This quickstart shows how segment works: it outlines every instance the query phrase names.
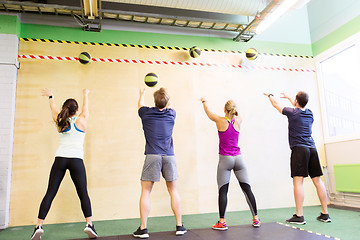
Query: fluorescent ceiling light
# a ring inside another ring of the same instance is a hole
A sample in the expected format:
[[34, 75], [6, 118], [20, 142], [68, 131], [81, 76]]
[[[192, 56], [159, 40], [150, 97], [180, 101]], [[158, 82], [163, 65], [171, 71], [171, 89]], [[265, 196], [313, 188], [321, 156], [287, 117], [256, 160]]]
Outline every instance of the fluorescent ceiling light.
[[265, 16], [264, 20], [262, 20], [256, 28], [256, 34], [260, 34], [262, 32], [272, 24], [285, 13], [299, 1], [300, 0], [284, 0], [274, 11], [270, 13]]
[[96, 16], [98, 16], [97, 10], [98, 12], [98, 7], [97, 0], [83, 0], [84, 14], [86, 16], [90, 19], [95, 19]]

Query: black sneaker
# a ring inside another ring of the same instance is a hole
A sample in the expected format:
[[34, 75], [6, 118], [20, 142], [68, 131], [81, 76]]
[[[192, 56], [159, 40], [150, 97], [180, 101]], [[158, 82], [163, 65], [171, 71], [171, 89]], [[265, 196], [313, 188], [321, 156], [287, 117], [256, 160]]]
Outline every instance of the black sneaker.
[[84, 231], [88, 236], [90, 239], [94, 239], [98, 237], [98, 236], [95, 230], [94, 225], [87, 224], [84, 230]]
[[300, 217], [295, 214], [294, 214], [292, 218], [286, 220], [286, 222], [291, 223], [302, 225], [307, 223], [306, 222], [303, 216]]
[[140, 226], [133, 234], [133, 235], [135, 238], [139, 238], [144, 239], [149, 238], [149, 235], [147, 231], [147, 228], [141, 230]]
[[32, 234], [31, 240], [41, 240], [41, 236], [44, 232], [43, 228], [41, 227], [43, 226], [39, 226], [35, 228], [34, 231], [33, 236]]
[[326, 214], [320, 213], [320, 217], [319, 215], [316, 219], [319, 221], [325, 222], [328, 223], [326, 222], [331, 222], [331, 218], [330, 218], [329, 214]]
[[184, 235], [187, 231], [187, 230], [183, 225], [181, 226], [176, 226], [176, 234], [177, 236]]

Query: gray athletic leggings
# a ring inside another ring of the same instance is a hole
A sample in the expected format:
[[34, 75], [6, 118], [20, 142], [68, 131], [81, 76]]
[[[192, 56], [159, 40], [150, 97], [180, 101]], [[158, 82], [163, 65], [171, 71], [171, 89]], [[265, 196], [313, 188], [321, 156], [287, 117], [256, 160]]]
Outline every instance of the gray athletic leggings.
[[219, 155], [219, 160], [217, 172], [217, 179], [219, 194], [218, 205], [219, 203], [219, 212], [220, 218], [225, 218], [226, 209], [227, 205], [227, 194], [232, 169], [233, 170], [243, 192], [244, 192], [246, 199], [251, 211], [253, 216], [257, 215], [257, 210], [255, 198], [253, 194], [249, 183], [247, 171], [244, 163], [242, 155], [233, 156], [229, 156]]

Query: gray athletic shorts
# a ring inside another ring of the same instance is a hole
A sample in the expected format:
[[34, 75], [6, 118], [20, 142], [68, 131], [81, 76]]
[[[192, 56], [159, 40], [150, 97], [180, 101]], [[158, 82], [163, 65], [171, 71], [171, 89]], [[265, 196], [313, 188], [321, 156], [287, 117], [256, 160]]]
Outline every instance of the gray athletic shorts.
[[141, 178], [142, 181], [146, 181], [159, 182], [160, 180], [160, 173], [161, 171], [162, 175], [166, 181], [172, 181], [176, 180], [178, 176], [177, 173], [177, 168], [176, 163], [175, 156], [153, 155], [146, 155], [146, 156], [143, 167]]

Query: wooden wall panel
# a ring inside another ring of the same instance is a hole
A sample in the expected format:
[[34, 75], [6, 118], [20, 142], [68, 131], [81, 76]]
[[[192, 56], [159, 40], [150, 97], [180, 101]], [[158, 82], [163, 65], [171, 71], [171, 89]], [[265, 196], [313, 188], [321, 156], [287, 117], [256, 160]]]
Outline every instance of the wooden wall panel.
[[[177, 113], [174, 131], [174, 144], [179, 174], [178, 186], [182, 201], [184, 214], [217, 212], [217, 195], [216, 176], [218, 139], [215, 125], [205, 116], [199, 97], [207, 97], [211, 110], [222, 115], [225, 101], [234, 98], [245, 120], [240, 135], [240, 145], [248, 166], [254, 192], [260, 209], [293, 206], [292, 188], [289, 173], [289, 151], [287, 143], [287, 120], [275, 111], [262, 93], [268, 90], [276, 94], [285, 91], [295, 95], [298, 90], [309, 91], [313, 98], [310, 107], [319, 118], [319, 110], [315, 77], [314, 73], [297, 73], [282, 71], [248, 70], [223, 67], [207, 67], [94, 62], [88, 65], [82, 65], [76, 61], [21, 59], [21, 67], [18, 73], [15, 124], [10, 226], [35, 224], [40, 203], [46, 191], [48, 177], [58, 143], [56, 128], [52, 122], [47, 98], [40, 96], [40, 90], [45, 87], [53, 89], [56, 102], [59, 108], [66, 98], [72, 97], [82, 102], [82, 89], [87, 88], [92, 91], [89, 96], [90, 118], [85, 143], [85, 165], [87, 170], [88, 188], [92, 204], [94, 220], [122, 219], [139, 217], [138, 202], [140, 194], [140, 177], [144, 155], [144, 138], [140, 119], [137, 114], [138, 88], [146, 87], [142, 80], [148, 72], [155, 72], [161, 78], [156, 88], [147, 88], [145, 102], [149, 106], [153, 105], [152, 93], [160, 87], [166, 87], [170, 93], [172, 104]], [[301, 67], [308, 68], [314, 66], [312, 60], [263, 56], [251, 63], [238, 54], [203, 52], [199, 58], [191, 59], [186, 51], [180, 51], [33, 42], [20, 42], [20, 54], [29, 54], [49, 56], [78, 56], [80, 52], [87, 51], [94, 57], [110, 58], [201, 62], [235, 64], [242, 62], [249, 66], [259, 64], [267, 66]], [[49, 213], [45, 223], [74, 222], [83, 220], [79, 202], [72, 181], [67, 173]], [[160, 184], [156, 184], [152, 194], [152, 207], [150, 216], [172, 215], [165, 183], [162, 179]], [[248, 207], [236, 180], [232, 176], [228, 210], [244, 210]], [[306, 191], [306, 204], [317, 204], [317, 197], [310, 186]], [[321, 126], [315, 125], [314, 133], [317, 142], [321, 143]]]

